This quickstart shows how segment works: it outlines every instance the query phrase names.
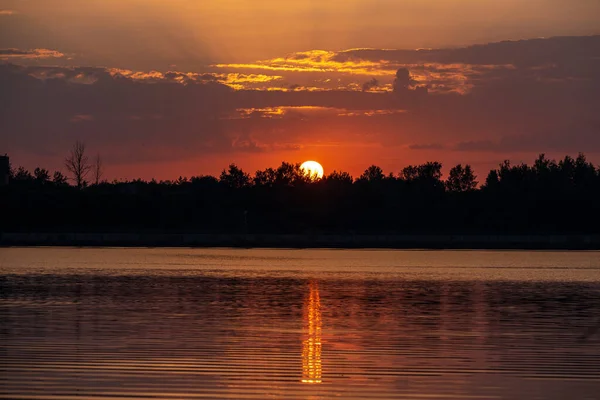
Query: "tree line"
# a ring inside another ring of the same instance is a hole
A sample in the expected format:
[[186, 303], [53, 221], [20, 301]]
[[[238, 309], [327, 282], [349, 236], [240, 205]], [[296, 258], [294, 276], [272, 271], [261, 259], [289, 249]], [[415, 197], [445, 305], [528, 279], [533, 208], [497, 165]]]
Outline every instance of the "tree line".
[[371, 165], [356, 179], [346, 172], [334, 171], [319, 180], [306, 175], [297, 164], [284, 162], [278, 167], [258, 171], [252, 176], [233, 163], [217, 177], [203, 175], [169, 181], [102, 181], [102, 165], [100, 157], [90, 163], [82, 143], [77, 143], [64, 161], [70, 177], [38, 168], [31, 173], [23, 168], [11, 172], [9, 185], [0, 189], [0, 205], [5, 214], [0, 229], [4, 231], [169, 232], [238, 233], [354, 233], [487, 234], [521, 233], [525, 234], [600, 233], [600, 170], [581, 154], [576, 158], [566, 156], [559, 161], [548, 159], [543, 153], [530, 165], [505, 162], [489, 172], [481, 184], [471, 166], [459, 164], [451, 168], [447, 177], [443, 179], [441, 162], [432, 162], [406, 166], [397, 173], [385, 173], [379, 166]]
[[[83, 142], [77, 141], [70, 150], [68, 155], [64, 161], [64, 165], [71, 177], [72, 182], [77, 188], [81, 189], [89, 184], [87, 178], [91, 172], [92, 174], [93, 183], [97, 185], [99, 184], [104, 173], [102, 159], [98, 153], [92, 164], [86, 154], [86, 147]], [[60, 171], [55, 171], [50, 177], [50, 173], [47, 169], [38, 167], [34, 170], [33, 174], [21, 166], [15, 171], [9, 165], [9, 182], [18, 183], [30, 183], [47, 184], [51, 183], [60, 186], [68, 185], [69, 178]]]

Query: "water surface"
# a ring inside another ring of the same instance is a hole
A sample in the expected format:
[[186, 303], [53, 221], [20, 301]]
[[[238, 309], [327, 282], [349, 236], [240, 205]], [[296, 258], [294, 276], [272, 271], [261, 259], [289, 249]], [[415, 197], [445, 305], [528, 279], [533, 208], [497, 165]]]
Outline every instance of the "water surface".
[[529, 252], [312, 250], [143, 249], [0, 248], [0, 399], [60, 399], [83, 398], [106, 399], [267, 399], [394, 398], [405, 399], [600, 399], [600, 252]]

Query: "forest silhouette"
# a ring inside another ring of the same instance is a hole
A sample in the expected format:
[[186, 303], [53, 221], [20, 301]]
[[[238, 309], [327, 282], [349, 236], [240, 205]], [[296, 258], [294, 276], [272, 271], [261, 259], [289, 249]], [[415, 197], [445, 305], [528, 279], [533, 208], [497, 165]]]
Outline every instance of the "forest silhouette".
[[[244, 233], [431, 234], [591, 234], [600, 232], [600, 171], [581, 154], [576, 159], [567, 156], [557, 162], [541, 154], [532, 165], [503, 163], [480, 182], [469, 165], [458, 165], [450, 169], [447, 179], [442, 178], [442, 164], [435, 162], [407, 166], [397, 173], [385, 173], [379, 166], [371, 165], [356, 179], [346, 172], [334, 171], [317, 181], [305, 175], [298, 164], [284, 162], [278, 167], [258, 171], [252, 176], [233, 163], [217, 177], [209, 176], [181, 177], [174, 181], [101, 181], [100, 157], [93, 166], [83, 157], [79, 176], [75, 163], [70, 166], [72, 178], [37, 167], [32, 173], [21, 167], [10, 171], [9, 184], [0, 188], [0, 204], [3, 214], [0, 232], [53, 232]], [[92, 172], [91, 183], [83, 179]]]

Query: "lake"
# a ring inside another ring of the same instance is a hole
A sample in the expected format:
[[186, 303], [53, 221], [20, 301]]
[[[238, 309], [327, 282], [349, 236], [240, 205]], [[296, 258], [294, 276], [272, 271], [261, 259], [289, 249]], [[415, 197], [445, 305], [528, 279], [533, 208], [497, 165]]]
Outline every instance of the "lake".
[[332, 399], [600, 399], [600, 252], [313, 250], [226, 249], [0, 248], [0, 399]]

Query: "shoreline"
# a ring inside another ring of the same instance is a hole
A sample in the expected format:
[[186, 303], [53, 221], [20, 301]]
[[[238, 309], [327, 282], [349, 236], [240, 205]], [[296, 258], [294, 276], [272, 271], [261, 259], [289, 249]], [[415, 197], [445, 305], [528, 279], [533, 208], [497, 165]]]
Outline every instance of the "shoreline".
[[440, 249], [541, 250], [600, 250], [600, 235], [379, 235], [317, 234], [197, 234], [107, 233], [0, 233], [0, 247], [66, 246], [73, 247], [191, 247], [264, 248], [320, 248], [359, 249], [364, 248], [399, 249]]

